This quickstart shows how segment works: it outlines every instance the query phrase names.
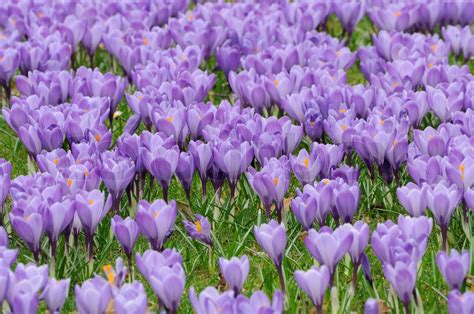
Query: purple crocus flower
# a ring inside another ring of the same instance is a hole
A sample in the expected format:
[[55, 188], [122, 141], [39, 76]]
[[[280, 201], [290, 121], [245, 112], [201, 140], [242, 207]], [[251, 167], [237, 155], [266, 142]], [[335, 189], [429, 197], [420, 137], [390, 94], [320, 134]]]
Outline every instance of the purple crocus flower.
[[335, 203], [338, 215], [344, 223], [349, 223], [351, 222], [358, 207], [360, 195], [360, 190], [358, 184], [350, 185], [344, 183], [336, 189], [335, 198]]
[[74, 210], [73, 205], [70, 199], [66, 199], [61, 202], [58, 202], [46, 207], [43, 215], [43, 219], [44, 227], [50, 241], [51, 249], [51, 254], [54, 259], [56, 256], [56, 247], [59, 236], [71, 223], [74, 217]]
[[125, 190], [132, 181], [135, 175], [135, 164], [131, 159], [118, 155], [117, 151], [113, 152], [103, 152], [100, 156], [99, 171], [101, 177], [109, 191], [112, 198], [112, 209], [116, 212], [118, 212], [120, 208], [120, 198]]
[[290, 167], [288, 159], [285, 155], [279, 158], [281, 159], [272, 158], [266, 162], [261, 171], [257, 172], [251, 167], [248, 169], [247, 177], [250, 183], [262, 200], [263, 203], [266, 210], [267, 219], [271, 219], [270, 207], [272, 202], [275, 203], [277, 213], [278, 221], [281, 222], [282, 218], [281, 212], [283, 207], [283, 203], [284, 197], [289, 187], [290, 181]]
[[449, 313], [452, 314], [460, 313], [465, 314], [472, 313], [474, 310], [474, 292], [468, 291], [463, 294], [459, 290], [454, 290], [449, 293], [448, 298], [448, 305]]
[[350, 248], [348, 252], [351, 258], [353, 265], [353, 276], [352, 287], [355, 292], [357, 280], [357, 275], [359, 267], [361, 264], [363, 259], [366, 259], [367, 257], [364, 252], [367, 246], [369, 241], [370, 233], [369, 226], [365, 223], [361, 221], [357, 221], [353, 226], [349, 224], [344, 224], [339, 228], [344, 228], [348, 230], [353, 236], [353, 240]]
[[338, 263], [351, 247], [353, 240], [353, 233], [341, 226], [333, 231], [333, 230], [328, 227], [321, 228], [319, 232], [313, 229], [310, 229], [307, 236], [304, 241], [305, 245], [309, 252], [319, 263], [328, 267], [331, 275], [330, 284], [332, 288], [334, 274]]
[[10, 99], [11, 93], [10, 81], [19, 66], [20, 62], [20, 55], [15, 49], [11, 48], [2, 49], [0, 53], [0, 85], [4, 87], [7, 99]]
[[225, 141], [213, 147], [214, 154], [213, 155], [215, 164], [226, 174], [229, 181], [231, 189], [231, 199], [233, 199], [237, 183], [242, 173], [245, 172], [253, 159], [254, 155], [254, 151], [251, 145], [247, 142], [233, 142]]
[[173, 200], [168, 204], [163, 200], [159, 199], [150, 204], [145, 200], [141, 200], [138, 204], [136, 219], [140, 232], [148, 238], [153, 249], [161, 251], [164, 244], [171, 233], [177, 216], [177, 206], [175, 201]]
[[268, 313], [283, 313], [284, 309], [284, 292], [277, 290], [274, 294], [271, 300], [268, 297], [264, 292], [260, 291], [256, 291], [252, 294], [250, 298], [240, 295], [236, 298], [237, 313], [247, 313], [251, 314]]
[[202, 190], [203, 198], [206, 197], [207, 191], [206, 185], [207, 181], [208, 173], [212, 165], [213, 159], [213, 146], [212, 142], [208, 143], [204, 143], [200, 141], [190, 141], [188, 148], [194, 160], [194, 165], [200, 177], [202, 186]]
[[30, 209], [23, 210], [15, 207], [10, 214], [10, 220], [13, 227], [15, 231], [25, 242], [31, 251], [32, 251], [36, 261], [40, 260], [39, 259], [40, 243], [44, 230], [44, 222], [41, 214]]
[[455, 289], [460, 290], [462, 286], [464, 279], [468, 272], [470, 267], [470, 256], [469, 251], [463, 250], [460, 255], [455, 249], [451, 249], [450, 255], [443, 251], [438, 252], [436, 257], [436, 261], [438, 268], [442, 274], [448, 285], [451, 290]]
[[68, 294], [69, 287], [70, 283], [70, 279], [58, 280], [53, 278], [49, 278], [42, 295], [42, 299], [44, 299], [51, 313], [60, 313]]
[[187, 220], [183, 220], [183, 224], [186, 230], [190, 237], [194, 239], [202, 242], [212, 247], [213, 243], [211, 237], [211, 227], [207, 217], [201, 216], [203, 215], [195, 214], [196, 220], [193, 222]]
[[398, 188], [397, 189], [397, 196], [399, 201], [408, 213], [413, 217], [418, 217], [425, 214], [427, 206], [426, 199], [423, 194], [422, 189], [417, 185], [411, 182], [406, 185]]
[[199, 104], [189, 106], [186, 111], [185, 117], [186, 123], [188, 127], [190, 133], [195, 140], [202, 135], [202, 130], [214, 120], [214, 116], [215, 108], [212, 103], [197, 103]]
[[295, 217], [299, 223], [303, 226], [304, 230], [308, 230], [312, 227], [317, 215], [318, 207], [318, 203], [317, 199], [313, 198], [309, 194], [300, 192], [302, 196], [298, 196], [291, 201], [291, 209]]
[[142, 284], [137, 281], [132, 282], [134, 283], [128, 283], [124, 285], [120, 288], [116, 288], [112, 290], [114, 299], [115, 310], [117, 314], [140, 313], [145, 313], [147, 309], [147, 296], [144, 288]]
[[170, 313], [177, 313], [178, 308], [185, 286], [186, 277], [181, 264], [175, 264], [171, 266], [163, 266], [152, 272], [149, 279], [148, 278], [150, 284], [158, 298], [159, 302], [163, 304]]
[[286, 231], [284, 224], [280, 224], [274, 220], [270, 220], [268, 224], [263, 224], [259, 226], [254, 226], [254, 234], [257, 241], [259, 245], [272, 260], [276, 267], [279, 274], [282, 291], [284, 292], [285, 290], [284, 280], [282, 266], [283, 259], [287, 242]]
[[216, 59], [220, 69], [221, 69], [227, 74], [232, 71], [237, 71], [240, 65], [240, 53], [238, 49], [233, 47], [226, 46], [216, 48]]
[[[139, 234], [138, 233], [138, 225], [131, 217], [127, 217], [125, 220], [120, 217], [121, 216], [115, 215], [111, 222], [111, 228], [115, 236], [121, 245], [123, 249], [129, 260], [129, 264], [130, 264], [133, 250], [133, 246], [134, 247]], [[129, 265], [130, 268], [133, 265]]]
[[102, 277], [97, 275], [93, 278], [83, 282], [82, 286], [76, 285], [75, 288], [75, 298], [77, 307], [79, 312], [84, 313], [105, 313], [108, 305], [111, 299], [112, 293], [111, 285]]
[[238, 295], [242, 289], [245, 282], [249, 273], [249, 267], [250, 267], [248, 258], [245, 254], [239, 258], [233, 257], [229, 260], [225, 259], [221, 257], [219, 261], [220, 270], [229, 288], [234, 291], [235, 295]]
[[189, 205], [191, 203], [191, 186], [194, 175], [195, 168], [193, 156], [187, 152], [180, 152], [178, 163], [176, 169], [176, 174], [182, 185], [187, 197]]
[[220, 311], [224, 313], [234, 313], [236, 310], [236, 304], [233, 291], [229, 290], [225, 292], [221, 293], [214, 287], [208, 287], [204, 290], [198, 295], [196, 295], [196, 292], [192, 286], [189, 291], [189, 297], [191, 305], [195, 312], [200, 314], [211, 313], [217, 313]]
[[48, 277], [48, 266], [44, 265], [39, 267], [34, 264], [29, 264], [25, 265], [20, 263], [16, 267], [14, 272], [9, 273], [7, 297], [8, 302], [11, 308], [14, 313], [36, 313], [39, 301], [39, 297], [38, 292], [45, 287]]
[[294, 173], [301, 185], [312, 184], [321, 171], [322, 169], [322, 161], [320, 157], [322, 155], [309, 154], [305, 149], [301, 149], [296, 158], [290, 154], [290, 162], [293, 173]]
[[457, 207], [460, 202], [462, 197], [462, 192], [454, 185], [448, 186], [443, 182], [439, 182], [436, 186], [432, 187], [426, 184], [423, 187], [427, 204], [435, 219], [441, 229], [442, 237], [443, 250], [446, 250], [447, 246], [447, 233], [449, 224], [455, 208]]
[[399, 261], [393, 265], [386, 263], [384, 265], [384, 274], [386, 278], [390, 283], [397, 293], [399, 297], [403, 303], [405, 307], [405, 313], [410, 313], [409, 306], [410, 300], [416, 285], [417, 273], [417, 269], [416, 262], [412, 261], [406, 263]]
[[[162, 138], [158, 136], [153, 136], [150, 141], [150, 146], [153, 145], [150, 149], [142, 148], [141, 151], [142, 159], [146, 168], [160, 184], [162, 188], [164, 201], [167, 201], [168, 197], [168, 190], [171, 179], [176, 170], [179, 158], [179, 150], [177, 146], [168, 147], [170, 146]], [[161, 141], [161, 143], [156, 143], [158, 137]], [[161, 146], [157, 145], [161, 144]]]
[[[11, 170], [12, 168], [11, 163], [1, 158], [0, 159], [0, 213], [3, 217], [3, 207], [7, 198], [10, 186], [11, 174]], [[2, 225], [2, 220], [4, 219], [0, 219], [0, 225]]]
[[8, 249], [8, 248], [4, 246], [0, 246], [0, 268], [2, 267], [9, 268], [16, 260], [18, 256], [18, 250], [16, 249]]
[[319, 268], [314, 266], [307, 271], [302, 271], [298, 270], [294, 272], [295, 279], [298, 285], [310, 298], [313, 304], [316, 308], [317, 313], [322, 313], [322, 308], [325, 294], [329, 286], [330, 278], [330, 269], [325, 265], [323, 265]]
[[100, 222], [111, 208], [112, 202], [110, 195], [106, 199], [103, 193], [98, 190], [94, 190], [89, 192], [84, 192], [76, 194], [73, 206], [80, 220], [83, 231], [84, 230], [86, 237], [86, 241], [89, 251], [89, 259], [92, 259], [94, 254], [93, 249], [93, 238], [96, 231], [97, 227]]

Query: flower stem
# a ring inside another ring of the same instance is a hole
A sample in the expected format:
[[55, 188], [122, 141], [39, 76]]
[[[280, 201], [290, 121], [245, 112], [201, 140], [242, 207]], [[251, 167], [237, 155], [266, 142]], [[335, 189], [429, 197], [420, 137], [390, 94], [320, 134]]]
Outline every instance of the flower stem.
[[283, 271], [283, 267], [281, 263], [278, 265], [277, 266], [277, 270], [279, 277], [282, 293], [285, 294], [285, 284]]

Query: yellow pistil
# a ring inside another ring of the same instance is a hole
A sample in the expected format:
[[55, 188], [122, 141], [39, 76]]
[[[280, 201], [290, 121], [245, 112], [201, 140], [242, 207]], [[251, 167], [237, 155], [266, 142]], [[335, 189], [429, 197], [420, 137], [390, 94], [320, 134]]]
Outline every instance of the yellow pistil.
[[161, 211], [157, 210], [159, 211], [155, 211], [153, 214], [153, 218], [155, 219], [159, 216], [159, 212]]
[[393, 82], [392, 85], [393, 88], [395, 88], [399, 86], [399, 83], [397, 82]]
[[273, 182], [275, 186], [277, 186], [279, 182], [279, 178], [277, 177], [273, 179]]
[[95, 203], [94, 200], [90, 199], [89, 198], [88, 203], [89, 205], [93, 205]]
[[196, 222], [195, 220], [195, 225], [198, 232], [201, 233], [202, 233], [202, 226], [200, 221], [198, 219]]
[[166, 120], [171, 123], [173, 119], [172, 117], [167, 117]]
[[98, 134], [96, 136], [95, 134], [95, 139], [97, 142], [101, 140], [101, 136], [102, 135]]
[[144, 96], [142, 95], [138, 95], [137, 97], [140, 102], [142, 100]]
[[321, 181], [326, 185], [328, 185], [330, 182], [330, 180], [326, 178]]
[[57, 159], [56, 157], [53, 161], [54, 164], [57, 165], [58, 165], [59, 161], [58, 157]]
[[70, 177], [67, 181], [67, 186], [70, 188], [72, 185], [73, 181]]
[[145, 37], [143, 40], [143, 45], [148, 45], [150, 41], [149, 40], [149, 39]]
[[465, 176], [465, 168], [464, 164], [460, 164], [459, 167], [458, 167], [461, 174], [461, 179], [464, 180]]
[[396, 146], [398, 144], [398, 140], [396, 139], [395, 138], [392, 142], [392, 146]]
[[303, 162], [305, 167], [308, 168], [309, 166], [309, 158], [305, 158]]
[[84, 172], [84, 176], [87, 177], [89, 176], [89, 171], [86, 169]]
[[340, 111], [338, 112], [342, 113], [346, 113], [348, 110], [344, 108], [342, 108], [338, 110]]
[[194, 19], [194, 16], [191, 14], [188, 15], [188, 20], [191, 21]]
[[345, 131], [347, 128], [347, 126], [344, 122], [342, 125], [341, 123], [341, 127], [340, 125], [342, 131]]
[[314, 127], [315, 123], [314, 121], [310, 121], [309, 124], [311, 127]]
[[105, 266], [104, 265], [103, 269], [107, 276], [108, 281], [111, 286], [115, 285], [114, 284], [115, 279], [115, 275], [112, 271], [112, 268], [110, 264], [109, 264]]
[[38, 18], [42, 18], [44, 15], [44, 13], [40, 11], [41, 12], [37, 12], [36, 15]]
[[108, 276], [108, 281], [111, 286], [115, 285], [114, 284], [115, 278], [115, 274], [113, 272], [109, 272], [107, 278]]
[[274, 80], [274, 85], [277, 87], [280, 83], [281, 82], [277, 79]]
[[431, 48], [432, 52], [436, 52], [437, 48], [437, 44], [433, 44], [432, 46], [431, 44]]
[[386, 122], [382, 119], [381, 120], [380, 118], [379, 123], [382, 127], [385, 123]]
[[430, 70], [433, 66], [433, 64], [431, 63], [430, 64], [429, 62], [428, 67]]
[[392, 14], [396, 17], [399, 17], [401, 14], [401, 12], [399, 11], [397, 11]]

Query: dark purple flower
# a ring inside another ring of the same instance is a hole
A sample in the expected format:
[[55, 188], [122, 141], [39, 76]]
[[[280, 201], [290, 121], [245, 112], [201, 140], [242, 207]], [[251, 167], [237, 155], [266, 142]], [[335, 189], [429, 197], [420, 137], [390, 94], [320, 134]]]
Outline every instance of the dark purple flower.
[[202, 242], [211, 246], [213, 245], [211, 237], [211, 227], [207, 217], [201, 216], [203, 215], [195, 214], [196, 220], [193, 222], [187, 220], [183, 220], [183, 224], [186, 230], [190, 237], [194, 239]]
[[192, 179], [193, 180], [195, 169], [193, 156], [187, 152], [180, 152], [178, 163], [176, 169], [176, 175], [180, 181], [186, 194], [189, 203], [190, 205]]

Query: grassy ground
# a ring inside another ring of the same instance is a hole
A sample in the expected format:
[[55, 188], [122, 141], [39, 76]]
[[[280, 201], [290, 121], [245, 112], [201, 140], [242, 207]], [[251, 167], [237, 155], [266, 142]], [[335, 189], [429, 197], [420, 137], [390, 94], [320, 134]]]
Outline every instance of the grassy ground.
[[[240, 180], [237, 198], [230, 204], [228, 189], [224, 190], [221, 202], [212, 197], [202, 204], [200, 183], [197, 176], [194, 181], [190, 207], [186, 201], [185, 195], [176, 179], [171, 184], [170, 197], [178, 201], [180, 210], [175, 232], [165, 246], [177, 248], [182, 253], [187, 279], [187, 288], [181, 304], [181, 312], [188, 313], [191, 309], [187, 296], [188, 287], [194, 286], [198, 292], [210, 285], [225, 289], [224, 280], [219, 276], [218, 261], [219, 256], [229, 257], [247, 254], [250, 260], [250, 273], [242, 293], [249, 295], [253, 291], [261, 289], [269, 295], [279, 287], [278, 275], [269, 259], [258, 246], [253, 235], [253, 227], [262, 215], [260, 202], [245, 179]], [[381, 265], [374, 255], [372, 250], [368, 248], [375, 288], [371, 287], [360, 273], [355, 295], [349, 290], [352, 273], [352, 267], [347, 257], [339, 265], [336, 280], [339, 296], [340, 312], [361, 312], [366, 299], [378, 297], [394, 312], [402, 311], [401, 304], [391, 296], [389, 284], [384, 278]], [[302, 229], [291, 214], [286, 214], [288, 243], [283, 265], [287, 284], [286, 308], [288, 313], [313, 313], [309, 300], [297, 286], [292, 273], [298, 269], [307, 270], [314, 262], [304, 246]], [[389, 219], [396, 220], [400, 213], [406, 214], [395, 197], [396, 184], [388, 186], [377, 176], [373, 182], [360, 161], [356, 159], [362, 169], [360, 178], [362, 197], [356, 218], [367, 222], [373, 231], [377, 224]], [[440, 246], [439, 229], [435, 227], [429, 241], [429, 245], [419, 269], [417, 289], [427, 313], [437, 311], [443, 313], [447, 312], [445, 295], [449, 292], [435, 265], [435, 256]], [[62, 238], [59, 245], [56, 273], [57, 278], [71, 277], [70, 295], [65, 306], [65, 311], [74, 311], [73, 287], [92, 276], [87, 263], [84, 238], [80, 237], [79, 250], [65, 252]], [[91, 272], [100, 273], [104, 265], [111, 263], [119, 256], [125, 257], [110, 231], [111, 213], [100, 224], [95, 241], [96, 258]], [[0, 117], [0, 156], [13, 162], [13, 177], [27, 174], [26, 152], [16, 136]], [[192, 212], [208, 216], [212, 223], [214, 248], [211, 252], [207, 247], [188, 238], [180, 221]], [[375, 29], [366, 17], [358, 26], [349, 45], [353, 51], [361, 45], [371, 44], [371, 34]], [[468, 247], [461, 225], [460, 211], [457, 211], [451, 225], [449, 237], [449, 246], [459, 249]], [[215, 103], [228, 98], [230, 90], [223, 74], [218, 72], [218, 81], [209, 98]], [[13, 234], [10, 246], [20, 248], [19, 262], [32, 262], [32, 255], [21, 241]], [[118, 109], [125, 113], [117, 119], [116, 139], [131, 112], [123, 100]], [[348, 80], [350, 84], [366, 83], [356, 63], [348, 72]], [[106, 51], [100, 51], [96, 57], [96, 63], [103, 72], [110, 70], [110, 59]], [[155, 310], [156, 298], [135, 267], [133, 277], [140, 279], [147, 287], [151, 309]], [[328, 30], [333, 36], [340, 36], [342, 32], [336, 19], [330, 18]], [[152, 200], [161, 197], [161, 192], [156, 185], [146, 191], [145, 199]], [[150, 247], [142, 236], [136, 247], [136, 252], [143, 252]], [[401, 184], [408, 182], [409, 178], [405, 168], [402, 168]], [[292, 198], [298, 183], [294, 180], [287, 198]], [[122, 206], [122, 216], [127, 216], [129, 209], [124, 199]], [[46, 237], [43, 242], [43, 252], [48, 252], [48, 245]], [[44, 254], [40, 262], [48, 264], [48, 256]], [[219, 218], [214, 220], [212, 215], [216, 210], [220, 213]], [[329, 295], [327, 294], [325, 308], [330, 309]], [[236, 216], [230, 216], [232, 207]], [[12, 207], [8, 201], [7, 211]], [[89, 65], [84, 58], [82, 64]], [[213, 191], [210, 184], [208, 190]], [[6, 228], [10, 229], [8, 221]]]

